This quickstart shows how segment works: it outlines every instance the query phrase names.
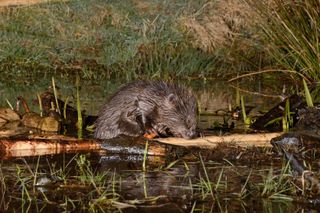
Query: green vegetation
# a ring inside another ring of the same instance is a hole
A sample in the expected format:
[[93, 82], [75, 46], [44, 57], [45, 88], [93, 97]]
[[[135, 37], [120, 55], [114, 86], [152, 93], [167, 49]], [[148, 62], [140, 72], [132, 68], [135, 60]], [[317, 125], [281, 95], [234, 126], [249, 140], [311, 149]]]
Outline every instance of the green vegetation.
[[266, 41], [265, 40], [269, 54], [278, 62], [276, 63], [290, 71], [296, 71], [302, 74], [308, 79], [312, 81], [319, 81], [320, 79], [319, 71], [320, 67], [320, 47], [319, 43], [320, 23], [320, 2], [316, 0], [292, 1], [283, 0], [265, 1], [253, 1], [249, 0], [247, 1], [255, 10], [256, 8], [263, 21], [261, 22]]
[[[20, 85], [29, 95], [39, 93], [28, 89], [34, 76], [60, 76], [57, 82], [65, 88], [61, 93], [66, 95], [64, 109], [57, 109], [66, 119], [66, 108], [69, 98], [76, 94], [76, 98], [69, 101], [78, 107], [79, 127], [81, 122], [81, 107], [85, 104], [84, 100], [101, 99], [116, 88], [115, 79], [130, 81], [137, 78], [181, 78], [192, 79], [225, 78], [237, 76], [247, 77], [257, 74], [271, 75], [277, 70], [296, 77], [302, 78], [308, 105], [312, 106], [312, 99], [306, 82], [320, 81], [320, 47], [319, 43], [320, 3], [314, 0], [298, 1], [276, 0], [268, 7], [261, 1], [247, 0], [248, 5], [236, 0], [232, 2], [207, 0], [193, 1], [176, 0], [168, 1], [153, 0], [147, 1], [124, 0], [120, 1], [84, 0], [71, 0], [54, 2], [29, 6], [1, 8], [0, 13], [0, 73], [8, 82], [0, 82], [0, 86], [12, 89], [12, 85]], [[141, 162], [130, 171], [118, 170], [120, 166], [113, 170], [114, 162], [102, 169], [103, 161], [98, 167], [84, 155], [78, 155], [62, 167], [58, 167], [48, 158], [49, 169], [40, 166], [40, 157], [35, 167], [14, 162], [14, 168], [3, 173], [2, 169], [9, 169], [2, 164], [0, 171], [0, 182], [2, 197], [0, 208], [5, 210], [9, 204], [18, 205], [23, 212], [36, 209], [40, 212], [48, 206], [53, 206], [62, 211], [87, 211], [91, 212], [120, 211], [124, 209], [167, 204], [172, 199], [192, 212], [223, 211], [230, 200], [235, 200], [245, 207], [245, 202], [250, 199], [264, 198], [268, 201], [277, 199], [286, 202], [291, 202], [295, 197], [308, 192], [297, 184], [301, 179], [292, 175], [288, 164], [280, 166], [274, 165], [256, 165], [255, 159], [251, 157], [240, 166], [228, 159], [224, 159], [225, 153], [220, 153], [219, 160], [224, 162], [207, 161], [200, 154], [194, 163], [179, 159], [172, 162], [161, 162], [161, 166], [153, 170], [146, 151]], [[81, 85], [91, 80], [96, 83], [101, 79], [106, 85], [104, 91], [81, 91], [79, 75], [82, 81]], [[293, 124], [289, 103], [287, 101], [283, 117], [270, 122], [282, 121], [284, 132]], [[246, 117], [244, 98], [237, 89], [236, 104], [241, 107], [245, 124], [250, 124], [250, 118]], [[66, 74], [72, 79], [76, 76], [76, 87], [62, 79]], [[234, 151], [231, 156], [237, 160], [250, 155]], [[58, 95], [58, 87], [52, 77], [52, 84], [56, 102]], [[262, 161], [270, 160], [271, 154], [266, 151]], [[193, 162], [195, 157], [190, 155], [185, 158]], [[47, 86], [48, 82], [41, 80], [37, 83]], [[265, 209], [272, 209], [268, 203], [264, 204]], [[102, 96], [94, 99], [92, 93]], [[165, 196], [161, 195], [163, 191], [169, 192]], [[258, 31], [261, 24], [263, 32]], [[262, 153], [253, 153], [255, 157]], [[137, 160], [129, 161], [133, 165]]]
[[268, 125], [275, 124], [280, 124], [281, 121], [282, 127], [282, 131], [285, 132], [289, 132], [289, 131], [291, 127], [292, 129], [294, 120], [293, 122], [294, 117], [292, 115], [295, 113], [290, 111], [290, 103], [289, 99], [287, 99], [285, 105], [284, 111], [282, 116], [269, 121], [265, 126], [266, 128]]
[[[29, 6], [19, 7], [2, 8], [0, 12], [0, 32], [2, 39], [0, 46], [0, 72], [10, 76], [24, 76], [28, 73], [69, 73], [80, 72], [82, 78], [95, 79], [116, 77], [129, 80], [143, 76], [152, 78], [167, 77], [189, 77], [203, 78], [215, 76], [223, 76], [251, 69], [257, 69], [261, 64], [261, 59], [257, 65], [252, 59], [259, 57], [260, 46], [251, 44], [245, 28], [244, 17], [240, 17], [242, 21], [231, 11], [219, 11], [224, 9], [224, 5], [220, 3], [204, 1], [191, 2], [179, 0], [171, 1], [129, 1], [73, 0], [64, 2], [54, 2]], [[242, 11], [238, 3], [232, 8]], [[233, 24], [233, 18], [238, 21]], [[228, 19], [224, 20], [225, 15]]]
[[281, 169], [281, 171], [279, 175], [274, 175], [274, 172], [272, 167], [271, 166], [267, 175], [263, 177], [264, 181], [261, 185], [262, 190], [261, 195], [262, 196], [267, 197], [270, 199], [278, 199], [292, 201], [292, 197], [288, 196], [288, 194], [293, 194], [296, 190], [295, 186], [292, 182], [292, 176], [290, 170], [290, 162], [287, 162]]
[[290, 128], [293, 127], [293, 119], [292, 114], [294, 113], [290, 111], [290, 102], [288, 98], [286, 101], [286, 103], [283, 116], [282, 119], [282, 128], [284, 132], [289, 132]]
[[80, 96], [80, 79], [78, 75], [76, 77], [76, 101], [77, 117], [77, 121], [76, 126], [78, 130], [78, 138], [82, 138], [82, 134], [83, 134], [82, 132], [83, 122], [81, 109]]
[[306, 102], [308, 107], [314, 107], [313, 100], [313, 99], [310, 93], [309, 89], [305, 80], [303, 78], [303, 84], [306, 98]]
[[[289, 163], [277, 166], [253, 166], [250, 170], [242, 165], [238, 166], [226, 159], [224, 163], [215, 161], [205, 162], [200, 153], [199, 158], [188, 161], [170, 163], [169, 168], [162, 169], [149, 167], [147, 172], [142, 170], [128, 171], [104, 170], [100, 163], [97, 165], [96, 160], [92, 161], [90, 154], [78, 154], [70, 159], [57, 162], [50, 162], [50, 157], [38, 157], [33, 160], [34, 164], [25, 159], [12, 164], [12, 170], [7, 167], [0, 167], [0, 184], [2, 193], [6, 195], [1, 201], [1, 210], [10, 201], [10, 207], [24, 209], [28, 208], [34, 212], [38, 212], [37, 209], [55, 209], [67, 211], [77, 211], [86, 209], [92, 212], [117, 211], [128, 208], [137, 208], [145, 206], [160, 207], [169, 200], [175, 200], [187, 203], [187, 208], [196, 212], [199, 208], [207, 211], [211, 208], [222, 210], [226, 208], [223, 203], [227, 200], [241, 202], [245, 207], [248, 199], [262, 197], [270, 201], [275, 199], [284, 202], [291, 202], [300, 190], [300, 186], [297, 182], [301, 176], [295, 178], [290, 170]], [[132, 192], [131, 199], [126, 196]], [[190, 172], [189, 167], [195, 170]], [[15, 171], [16, 175], [11, 174]]]
[[246, 124], [247, 126], [251, 124], [251, 118], [246, 115], [246, 111], [245, 107], [244, 98], [242, 95], [240, 98], [242, 115], [245, 126]]
[[[202, 199], [205, 199], [208, 193], [213, 198], [214, 198], [213, 189], [211, 181], [208, 174], [207, 169], [201, 155], [201, 153], [199, 153], [200, 162], [202, 166], [202, 168], [204, 172], [205, 177], [204, 178], [200, 177], [200, 187], [202, 195]], [[218, 179], [218, 183], [216, 187], [216, 189], [217, 189], [220, 183], [221, 176], [223, 172], [223, 169], [221, 172], [220, 178]]]
[[319, 4], [314, 0], [295, 2], [284, 0], [276, 0], [267, 7], [263, 2], [247, 0], [248, 4], [238, 0], [228, 2], [218, 1], [185, 1], [181, 0], [167, 1], [154, 0], [150, 1], [108, 1], [94, 0], [89, 2], [84, 0], [73, 0], [69, 1], [58, 1], [28, 6], [0, 8], [0, 32], [2, 39], [0, 43], [0, 73], [9, 81], [1, 83], [6, 87], [17, 86], [22, 83], [26, 86], [34, 81], [32, 76], [73, 75], [79, 73], [80, 77], [87, 80], [100, 81], [115, 80], [130, 81], [137, 78], [175, 78], [200, 79], [216, 78], [223, 79], [237, 76], [249, 72], [271, 76], [278, 70], [293, 78], [304, 76], [308, 83], [318, 80], [319, 52], [318, 36], [319, 32]]
[[[298, 72], [310, 81], [319, 81], [319, 41], [320, 5], [316, 0], [294, 2], [285, 0], [265, 1], [256, 1], [246, 0], [249, 4], [236, 0], [228, 2], [212, 1], [198, 1], [194, 2], [178, 0], [170, 1], [132, 1], [70, 0], [20, 7], [0, 8], [0, 32], [2, 39], [0, 46], [0, 73], [16, 78], [33, 74], [56, 73], [72, 74], [79, 72], [81, 77], [88, 79], [115, 78], [129, 80], [145, 77], [152, 78], [210, 78], [235, 76], [244, 72], [261, 70], [272, 67], [290, 72]], [[260, 26], [264, 29], [261, 35]]]

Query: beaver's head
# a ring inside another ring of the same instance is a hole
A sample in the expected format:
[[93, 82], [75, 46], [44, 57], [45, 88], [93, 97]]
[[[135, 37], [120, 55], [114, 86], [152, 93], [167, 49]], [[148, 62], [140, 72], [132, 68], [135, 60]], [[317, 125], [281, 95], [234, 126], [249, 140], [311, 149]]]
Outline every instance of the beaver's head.
[[191, 139], [197, 136], [196, 128], [197, 126], [197, 103], [195, 98], [191, 91], [181, 88], [174, 93], [170, 93], [164, 100], [163, 106], [159, 107], [158, 113], [161, 119], [161, 123], [165, 125], [172, 134], [177, 137], [182, 137], [187, 139]]

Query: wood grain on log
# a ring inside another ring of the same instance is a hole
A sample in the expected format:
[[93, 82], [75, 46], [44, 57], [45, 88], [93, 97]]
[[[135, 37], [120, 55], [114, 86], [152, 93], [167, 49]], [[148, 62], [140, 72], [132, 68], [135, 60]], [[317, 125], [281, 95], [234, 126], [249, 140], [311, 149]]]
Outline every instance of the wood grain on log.
[[[131, 155], [138, 154], [143, 154], [144, 152], [145, 143], [121, 143], [123, 144], [116, 143], [112, 143], [112, 141], [104, 141], [92, 139], [79, 139], [72, 137], [60, 135], [30, 135], [25, 139], [12, 139], [0, 138], [0, 150], [3, 158], [13, 157], [32, 156], [52, 154], [67, 153], [71, 153], [82, 151], [99, 150], [103, 150], [109, 153], [118, 153]], [[154, 143], [148, 147], [148, 155], [157, 155], [162, 156], [166, 155], [166, 146]], [[129, 152], [133, 149], [135, 152], [131, 153]], [[141, 150], [139, 153], [134, 150]]]
[[181, 138], [157, 138], [153, 140], [165, 144], [186, 147], [194, 147], [206, 149], [212, 149], [216, 148], [219, 143], [233, 143], [239, 146], [245, 147], [250, 146], [271, 147], [270, 140], [275, 137], [277, 137], [284, 133], [271, 133], [249, 134], [236, 134], [221, 136], [208, 136], [189, 140]]
[[[109, 153], [118, 153], [131, 155], [144, 153], [145, 140], [136, 141], [134, 140], [125, 140], [116, 142], [109, 140], [103, 141], [92, 139], [77, 139], [77, 138], [60, 135], [30, 135], [25, 139], [0, 139], [0, 150], [3, 155], [9, 157], [35, 156], [40, 155], [65, 153], [82, 151], [99, 150], [104, 150]], [[210, 136], [188, 140], [181, 138], [160, 138], [154, 139], [149, 143], [148, 150], [148, 155], [154, 155], [163, 156], [167, 154], [167, 146], [173, 146], [187, 148], [214, 149], [221, 143], [230, 143], [244, 147], [250, 146], [271, 147], [270, 140], [275, 137], [279, 136], [283, 133], [266, 133], [264, 134], [237, 134], [222, 136]]]

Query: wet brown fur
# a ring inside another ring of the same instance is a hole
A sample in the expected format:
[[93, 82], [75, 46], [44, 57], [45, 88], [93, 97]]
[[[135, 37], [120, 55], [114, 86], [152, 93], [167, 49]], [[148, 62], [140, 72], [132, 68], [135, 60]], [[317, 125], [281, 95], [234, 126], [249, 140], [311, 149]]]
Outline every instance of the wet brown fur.
[[188, 89], [179, 85], [168, 83], [164, 81], [139, 81], [130, 83], [123, 87], [109, 98], [106, 104], [102, 107], [95, 125], [96, 129], [94, 135], [95, 138], [108, 139], [116, 137], [120, 135], [135, 136], [139, 136], [149, 131], [155, 132], [160, 136], [168, 136], [172, 135], [177, 137], [192, 138], [196, 136], [196, 117], [197, 107], [196, 100], [192, 92]]

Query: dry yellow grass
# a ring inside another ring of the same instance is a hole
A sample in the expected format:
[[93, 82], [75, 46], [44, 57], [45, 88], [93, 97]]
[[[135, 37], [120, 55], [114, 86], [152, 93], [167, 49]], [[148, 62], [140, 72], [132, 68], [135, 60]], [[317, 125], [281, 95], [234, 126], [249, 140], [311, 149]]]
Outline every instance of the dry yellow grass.
[[184, 29], [193, 40], [193, 45], [207, 52], [213, 52], [217, 48], [223, 46], [227, 46], [233, 42], [239, 35], [243, 31], [249, 30], [254, 24], [257, 16], [247, 4], [240, 0], [223, 0], [211, 2], [206, 4], [195, 13], [191, 16], [185, 16], [180, 18], [180, 23]]

